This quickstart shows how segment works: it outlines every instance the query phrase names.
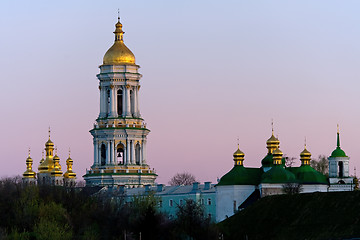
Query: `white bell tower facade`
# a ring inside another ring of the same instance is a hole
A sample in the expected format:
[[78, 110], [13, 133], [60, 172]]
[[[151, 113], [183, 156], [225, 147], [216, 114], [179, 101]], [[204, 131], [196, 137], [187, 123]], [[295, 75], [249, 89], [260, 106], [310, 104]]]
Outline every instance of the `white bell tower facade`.
[[100, 73], [96, 76], [99, 80], [100, 100], [100, 112], [93, 129], [89, 132], [93, 135], [94, 153], [94, 163], [84, 177], [87, 185], [111, 186], [118, 185], [124, 185], [128, 187], [141, 187], [148, 184], [155, 185], [156, 173], [148, 167], [146, 160], [146, 152], [147, 136], [150, 131], [141, 117], [139, 105], [139, 100], [140, 80], [142, 76], [138, 71], [140, 67], [135, 64], [135, 56], [125, 45], [123, 39], [123, 34], [122, 25], [119, 20], [116, 24], [115, 37], [115, 41], [113, 45], [106, 53], [103, 60], [103, 65], [100, 66]]

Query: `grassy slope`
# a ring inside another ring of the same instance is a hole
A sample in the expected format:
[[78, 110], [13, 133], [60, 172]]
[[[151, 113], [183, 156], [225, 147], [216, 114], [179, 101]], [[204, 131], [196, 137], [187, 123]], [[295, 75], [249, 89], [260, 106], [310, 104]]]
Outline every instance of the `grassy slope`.
[[313, 193], [310, 194], [284, 195], [265, 197], [246, 209], [218, 224], [224, 235], [224, 239], [246, 239], [246, 235], [248, 240], [257, 239], [341, 239], [353, 237], [360, 237], [360, 191], [354, 192]]

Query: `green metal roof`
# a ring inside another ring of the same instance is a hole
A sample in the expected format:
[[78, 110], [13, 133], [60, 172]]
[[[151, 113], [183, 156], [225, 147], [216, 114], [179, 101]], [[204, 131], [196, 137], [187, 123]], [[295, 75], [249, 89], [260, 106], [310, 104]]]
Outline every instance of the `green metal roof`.
[[326, 176], [317, 171], [310, 166], [308, 165], [303, 165], [299, 167], [294, 167], [286, 168], [286, 169], [294, 174], [299, 183], [304, 184], [328, 184], [328, 180], [327, 180]]
[[269, 171], [265, 172], [262, 176], [262, 183], [280, 183], [297, 182], [295, 176], [292, 172], [288, 171], [281, 165], [274, 165]]
[[261, 177], [261, 175], [263, 172], [261, 168], [245, 168], [244, 166], [240, 165], [236, 165], [227, 173], [222, 177], [217, 185], [219, 186], [224, 185], [255, 185], [259, 184]]
[[348, 157], [343, 150], [339, 147], [337, 147], [332, 153], [330, 157]]

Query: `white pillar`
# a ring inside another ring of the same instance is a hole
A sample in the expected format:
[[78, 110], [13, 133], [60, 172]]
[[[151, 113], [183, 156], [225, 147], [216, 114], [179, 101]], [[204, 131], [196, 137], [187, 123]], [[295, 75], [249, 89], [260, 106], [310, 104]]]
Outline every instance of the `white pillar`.
[[110, 153], [111, 151], [110, 160], [110, 164], [112, 164], [113, 165], [115, 161], [114, 160], [114, 141], [111, 140], [110, 143]]
[[142, 153], [142, 160], [144, 165], [146, 165], [146, 140], [143, 140]]
[[134, 142], [135, 141], [131, 140], [131, 164], [135, 164], [135, 151]]
[[139, 106], [139, 92], [138, 94], [140, 87], [141, 86], [137, 86], [136, 89], [136, 108], [137, 114], [136, 112], [137, 116], [137, 117], [141, 117]]
[[104, 87], [99, 86], [100, 92], [100, 112], [99, 117], [101, 118], [106, 117], [106, 88]]
[[114, 93], [115, 92], [114, 87], [112, 84], [110, 87], [110, 99], [109, 114], [110, 117], [116, 117], [116, 112], [114, 111], [115, 109], [114, 110], [115, 106], [115, 102]]
[[127, 97], [126, 102], [126, 116], [132, 117], [131, 116], [131, 104], [130, 91], [130, 87], [128, 84], [126, 87], [126, 93]]
[[139, 152], [140, 156], [140, 165], [143, 165], [143, 141], [141, 141], [140, 150], [140, 154]]
[[97, 147], [98, 152], [97, 159], [97, 164], [100, 165], [101, 165], [101, 146], [102, 144], [98, 142]]
[[111, 155], [110, 157], [111, 152], [110, 145], [111, 145], [110, 141], [107, 142], [107, 146], [106, 161], [106, 165], [110, 164], [110, 159]]
[[126, 165], [129, 165], [130, 163], [130, 155], [129, 157], [130, 153], [130, 144], [128, 138], [126, 141]]
[[98, 144], [97, 140], [94, 139], [94, 165], [98, 165]]
[[122, 117], [125, 117], [126, 116], [126, 112], [127, 108], [126, 101], [127, 97], [126, 99], [126, 87], [124, 86], [122, 86], [122, 99], [123, 97], [122, 102]]

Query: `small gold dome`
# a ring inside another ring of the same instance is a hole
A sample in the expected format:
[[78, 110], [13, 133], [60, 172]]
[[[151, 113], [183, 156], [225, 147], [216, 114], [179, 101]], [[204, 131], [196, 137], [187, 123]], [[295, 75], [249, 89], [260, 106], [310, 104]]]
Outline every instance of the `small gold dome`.
[[239, 158], [244, 157], [245, 154], [238, 148], [237, 150], [233, 155], [234, 158]]
[[108, 50], [104, 56], [103, 60], [103, 64], [106, 65], [127, 64], [135, 64], [135, 57], [134, 55], [128, 47], [124, 44], [123, 37], [124, 32], [122, 29], [122, 25], [119, 20], [116, 25], [116, 29], [114, 33], [115, 35], [115, 41], [111, 48]]
[[283, 154], [283, 152], [278, 148], [276, 148], [273, 152], [274, 157], [277, 156], [282, 156]]
[[277, 145], [275, 144], [280, 144], [280, 142], [278, 138], [276, 138], [272, 133], [272, 136], [266, 141], [267, 145], [273, 145], [271, 144]]
[[300, 154], [301, 157], [309, 157], [307, 158], [311, 157], [311, 153], [306, 149], [306, 146], [305, 148]]

